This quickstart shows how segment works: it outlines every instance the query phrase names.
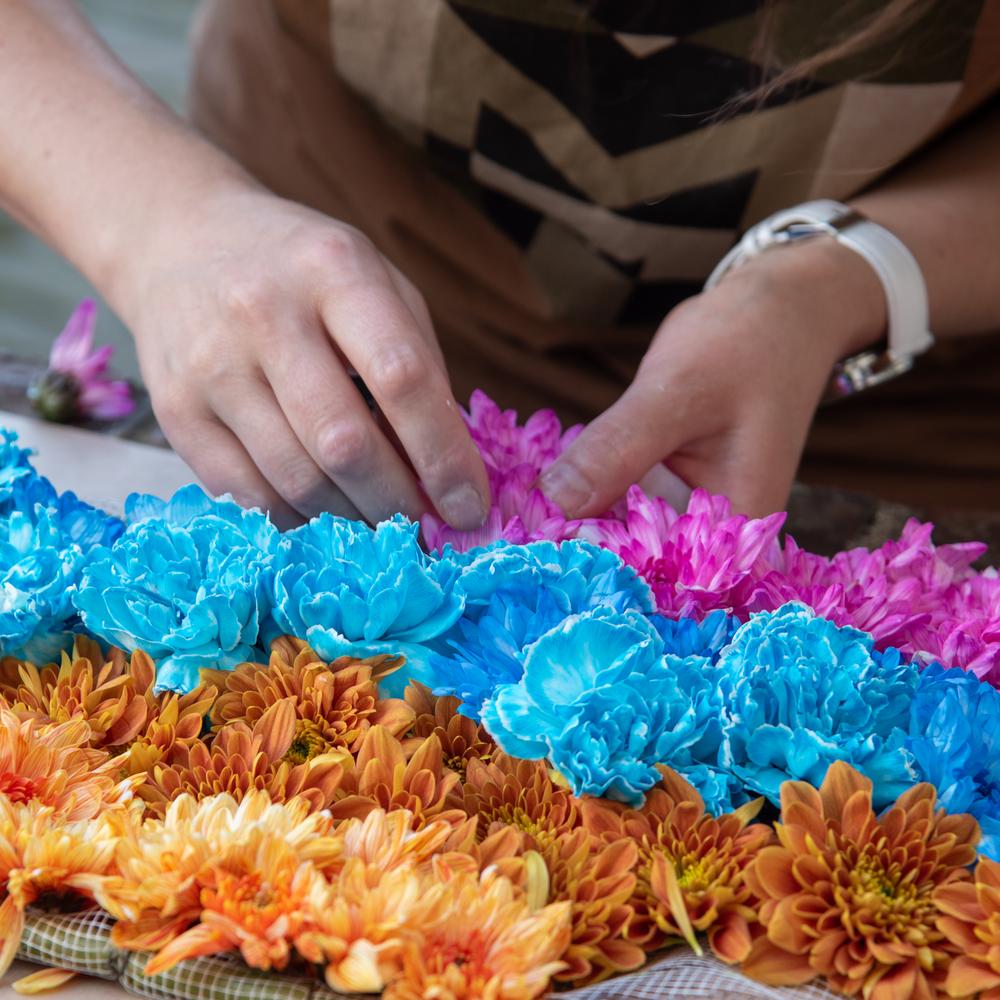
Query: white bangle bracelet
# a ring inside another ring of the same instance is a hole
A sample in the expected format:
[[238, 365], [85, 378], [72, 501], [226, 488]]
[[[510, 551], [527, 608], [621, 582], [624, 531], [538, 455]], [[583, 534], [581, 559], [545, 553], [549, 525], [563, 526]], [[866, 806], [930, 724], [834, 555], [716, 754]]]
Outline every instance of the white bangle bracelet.
[[935, 341], [928, 327], [929, 314], [926, 287], [919, 265], [905, 245], [891, 232], [840, 202], [825, 199], [808, 202], [774, 214], [751, 227], [714, 269], [705, 284], [706, 289], [714, 287], [726, 272], [771, 247], [821, 235], [829, 235], [864, 258], [872, 267], [882, 284], [886, 298], [888, 323], [886, 350], [869, 350], [841, 361], [835, 367], [823, 401], [839, 398], [879, 384], [904, 373], [912, 367], [915, 356], [927, 350]]

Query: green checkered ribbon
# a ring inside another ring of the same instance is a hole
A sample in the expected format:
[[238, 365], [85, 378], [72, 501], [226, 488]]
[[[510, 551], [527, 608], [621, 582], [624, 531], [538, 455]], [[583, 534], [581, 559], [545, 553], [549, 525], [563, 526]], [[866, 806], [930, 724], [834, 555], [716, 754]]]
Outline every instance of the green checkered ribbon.
[[[109, 942], [113, 919], [97, 909], [75, 914], [53, 914], [30, 911], [18, 956], [21, 960], [119, 982], [127, 992], [149, 1000], [347, 1000], [313, 979], [249, 970], [236, 956], [192, 958], [153, 978], [142, 973], [149, 955], [119, 951]], [[755, 983], [710, 956], [699, 957], [686, 949], [677, 949], [634, 973], [610, 979], [598, 985], [559, 994], [578, 1000], [814, 1000], [835, 1000], [835, 995], [815, 984], [794, 989], [778, 989]]]
[[338, 1000], [339, 996], [314, 979], [266, 973], [248, 968], [234, 956], [205, 957], [188, 960], [157, 976], [146, 976], [143, 971], [150, 955], [120, 951], [111, 944], [110, 935], [113, 919], [98, 909], [79, 913], [59, 914], [30, 911], [17, 957], [25, 961], [119, 982], [129, 993], [152, 1000]]

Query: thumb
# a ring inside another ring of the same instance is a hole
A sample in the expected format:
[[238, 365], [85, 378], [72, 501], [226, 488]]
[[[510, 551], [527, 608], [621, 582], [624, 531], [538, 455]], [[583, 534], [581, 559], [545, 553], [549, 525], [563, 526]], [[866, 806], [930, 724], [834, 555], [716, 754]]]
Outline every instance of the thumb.
[[678, 407], [678, 414], [669, 414], [667, 387], [662, 380], [643, 379], [641, 374], [615, 404], [588, 425], [562, 455], [540, 477], [539, 485], [543, 492], [570, 517], [587, 517], [602, 513], [665, 457], [671, 454], [688, 439], [688, 428], [680, 413], [688, 407]]

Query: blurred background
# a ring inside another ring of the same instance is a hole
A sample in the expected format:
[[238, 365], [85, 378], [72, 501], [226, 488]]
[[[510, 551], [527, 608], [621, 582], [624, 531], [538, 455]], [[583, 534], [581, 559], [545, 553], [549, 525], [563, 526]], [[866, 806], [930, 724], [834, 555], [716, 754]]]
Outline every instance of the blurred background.
[[[72, 267], [0, 211], [0, 351], [32, 362], [46, 359], [52, 342], [79, 300], [95, 292]], [[80, 6], [118, 55], [150, 86], [174, 108], [182, 111], [188, 59], [186, 35], [197, 0], [79, 0]], [[130, 379], [139, 376], [135, 353], [128, 333], [108, 308], [101, 303], [98, 321], [98, 340], [116, 345], [114, 368]]]

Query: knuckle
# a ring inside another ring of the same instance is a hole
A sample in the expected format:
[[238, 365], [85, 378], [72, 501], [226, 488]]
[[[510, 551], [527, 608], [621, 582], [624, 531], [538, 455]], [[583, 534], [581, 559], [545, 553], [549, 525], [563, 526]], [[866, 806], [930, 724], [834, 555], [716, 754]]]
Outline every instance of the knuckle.
[[223, 311], [226, 316], [242, 323], [257, 322], [267, 308], [270, 294], [266, 281], [250, 276], [231, 277], [224, 282], [219, 292]]
[[318, 434], [318, 455], [322, 467], [333, 475], [355, 473], [367, 466], [372, 447], [372, 434], [362, 421], [353, 419], [343, 419], [332, 424]]
[[318, 271], [328, 271], [331, 267], [341, 269], [355, 269], [361, 263], [370, 259], [373, 252], [372, 244], [362, 233], [347, 226], [332, 226], [318, 236], [314, 235], [303, 241], [299, 251], [299, 259], [303, 266]]
[[386, 398], [395, 399], [412, 396], [415, 392], [425, 389], [429, 373], [427, 365], [417, 351], [408, 345], [399, 345], [376, 360], [373, 369], [373, 390], [382, 393]]

